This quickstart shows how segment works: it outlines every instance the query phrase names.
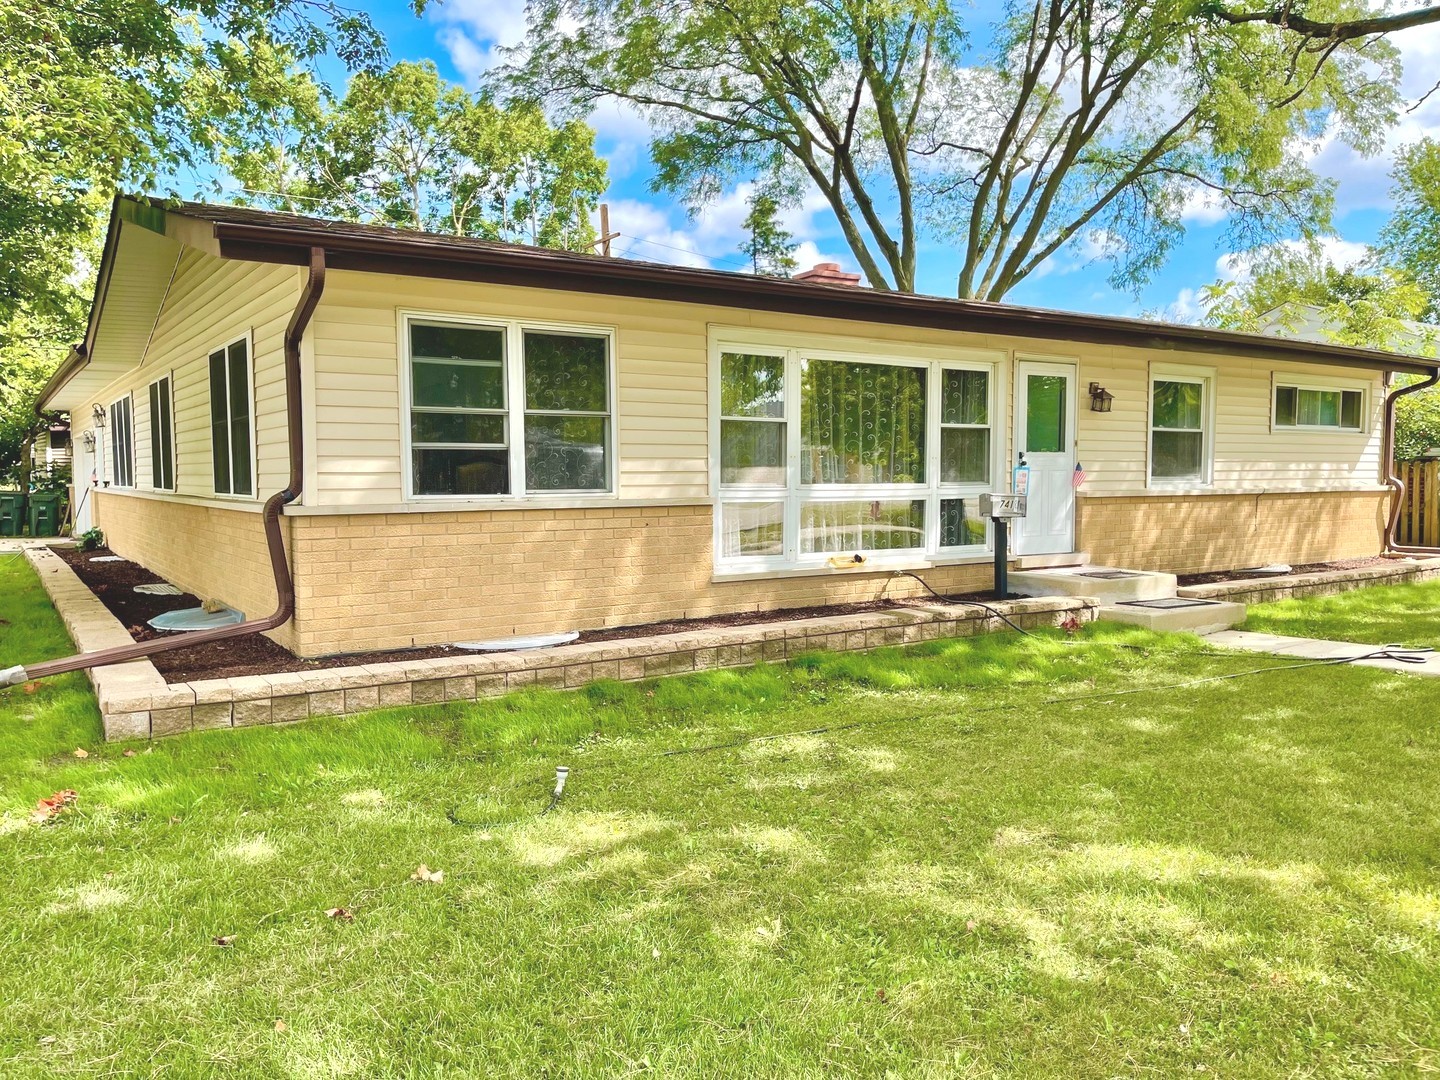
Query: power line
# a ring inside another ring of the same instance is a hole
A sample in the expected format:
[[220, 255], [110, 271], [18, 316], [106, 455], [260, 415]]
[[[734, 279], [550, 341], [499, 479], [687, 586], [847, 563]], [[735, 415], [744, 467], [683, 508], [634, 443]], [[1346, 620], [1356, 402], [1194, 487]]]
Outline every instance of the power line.
[[722, 257], [709, 255], [691, 248], [685, 248], [642, 237], [630, 235], [629, 238], [635, 242], [649, 244], [693, 256], [700, 257], [712, 262], [726, 263], [746, 268], [749, 264], [743, 260], [732, 257]]

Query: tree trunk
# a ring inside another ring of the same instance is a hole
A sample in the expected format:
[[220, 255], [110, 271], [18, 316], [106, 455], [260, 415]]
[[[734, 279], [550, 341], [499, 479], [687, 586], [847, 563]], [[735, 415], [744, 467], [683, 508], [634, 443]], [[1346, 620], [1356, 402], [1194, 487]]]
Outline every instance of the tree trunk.
[[25, 436], [21, 443], [20, 459], [18, 471], [19, 483], [18, 487], [21, 492], [28, 494], [30, 487], [34, 438], [33, 432]]

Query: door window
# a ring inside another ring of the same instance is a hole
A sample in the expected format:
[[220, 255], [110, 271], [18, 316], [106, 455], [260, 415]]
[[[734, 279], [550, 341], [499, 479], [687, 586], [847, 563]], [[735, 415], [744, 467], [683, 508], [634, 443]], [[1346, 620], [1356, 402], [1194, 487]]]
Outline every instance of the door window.
[[1031, 453], [1064, 453], [1066, 446], [1066, 376], [1027, 375], [1026, 396], [1026, 452]]

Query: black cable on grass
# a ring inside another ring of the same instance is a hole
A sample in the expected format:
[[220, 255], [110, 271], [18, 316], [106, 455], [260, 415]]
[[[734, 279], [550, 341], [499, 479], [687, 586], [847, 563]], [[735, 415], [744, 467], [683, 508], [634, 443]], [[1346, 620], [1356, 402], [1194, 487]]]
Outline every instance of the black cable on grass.
[[[1433, 649], [1427, 646], [1415, 648], [1390, 644], [1357, 656], [1302, 661], [1298, 663], [1275, 664], [1154, 686], [1144, 686], [1078, 695], [1050, 697], [1037, 702], [1007, 703], [969, 708], [968, 715], [989, 714], [1111, 699], [1139, 694], [1183, 689], [1267, 673], [1352, 664], [1363, 660], [1386, 659], [1402, 663], [1423, 664]], [[918, 721], [920, 717], [908, 716], [857, 721], [742, 737], [725, 742], [631, 755], [622, 760], [601, 761], [585, 766], [585, 770], [596, 772], [649, 759], [660, 759], [709, 753], [760, 743], [810, 735], [828, 734]], [[532, 819], [524, 817], [501, 821], [479, 822], [461, 819], [453, 807], [445, 814], [452, 824], [467, 828], [487, 830], [513, 826]], [[548, 804], [535, 818], [542, 818], [551, 812], [559, 802], [564, 782], [559, 780]], [[1205, 655], [1235, 658], [1234, 652], [1214, 652]], [[1046, 685], [1060, 685], [1061, 679]], [[965, 731], [975, 730], [967, 724]]]
[[[996, 608], [982, 601], [966, 598], [946, 596], [938, 592], [921, 577], [913, 572], [896, 570], [892, 575], [912, 578], [928, 591], [932, 597], [948, 605], [954, 605], [979, 607], [1004, 622], [1021, 635], [1034, 638], [1042, 637], [1021, 627]], [[1433, 648], [1429, 646], [1408, 646], [1392, 643], [1378, 647], [1380, 652], [1326, 663], [1346, 663], [1364, 659], [1389, 659], [1405, 663], [1420, 664], [1426, 662], [1422, 654], [1433, 653]], [[1146, 651], [1150, 650], [1149, 646], [1118, 642], [1100, 642], [1067, 640], [1065, 644], [1095, 647], [1104, 647]], [[1191, 655], [1202, 655], [1218, 657], [1234, 656], [1235, 650], [1191, 650]]]
[[1014, 622], [1006, 615], [998, 609], [978, 600], [948, 597], [938, 592], [921, 577], [913, 572], [897, 570], [892, 575], [912, 578], [928, 591], [934, 598], [944, 603], [953, 605], [958, 604], [978, 607], [988, 612], [993, 616], [1000, 619], [1023, 636], [1036, 636]]

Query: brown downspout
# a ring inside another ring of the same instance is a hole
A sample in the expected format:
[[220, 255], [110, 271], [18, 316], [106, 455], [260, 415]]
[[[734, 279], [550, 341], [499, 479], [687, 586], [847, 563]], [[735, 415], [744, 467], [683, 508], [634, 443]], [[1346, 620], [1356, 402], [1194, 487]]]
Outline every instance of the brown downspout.
[[1394, 457], [1396, 406], [1399, 398], [1430, 388], [1440, 382], [1440, 370], [1436, 370], [1426, 379], [1391, 392], [1386, 398], [1382, 429], [1382, 467], [1385, 473], [1385, 481], [1395, 492], [1384, 534], [1385, 550], [1399, 554], [1440, 555], [1440, 547], [1407, 546], [1395, 543], [1395, 535], [1406, 492], [1405, 483], [1396, 475]]
[[53, 675], [140, 659], [161, 652], [268, 631], [286, 623], [294, 613], [294, 588], [279, 521], [284, 506], [299, 497], [303, 484], [303, 448], [300, 351], [302, 338], [323, 292], [326, 268], [324, 248], [311, 248], [308, 278], [285, 332], [284, 353], [289, 464], [289, 480], [285, 489], [272, 495], [263, 506], [263, 525], [278, 598], [277, 609], [267, 617], [221, 628], [197, 631], [0, 671], [0, 686], [16, 684]]

